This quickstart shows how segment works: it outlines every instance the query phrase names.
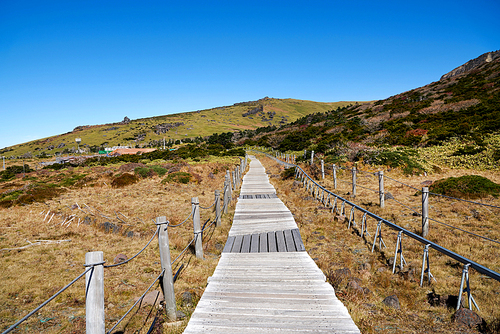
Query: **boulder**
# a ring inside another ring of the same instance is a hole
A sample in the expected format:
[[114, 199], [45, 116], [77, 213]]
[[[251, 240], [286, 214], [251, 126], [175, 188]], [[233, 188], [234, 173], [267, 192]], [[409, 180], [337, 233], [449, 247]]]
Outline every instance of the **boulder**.
[[473, 311], [466, 308], [461, 308], [454, 314], [453, 319], [453, 321], [458, 324], [473, 329], [484, 326], [485, 323], [483, 319]]

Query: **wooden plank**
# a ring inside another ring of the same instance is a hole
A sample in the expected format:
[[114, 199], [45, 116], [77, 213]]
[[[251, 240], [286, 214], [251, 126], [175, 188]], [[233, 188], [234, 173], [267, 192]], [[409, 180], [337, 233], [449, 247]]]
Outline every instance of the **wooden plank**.
[[223, 253], [230, 252], [233, 246], [235, 238], [234, 236], [229, 236], [224, 247], [223, 251], [222, 251]]
[[275, 234], [276, 235], [277, 249], [278, 252], [286, 252], [286, 246], [283, 231], [276, 231]]
[[241, 250], [241, 253], [250, 253], [251, 235], [246, 234], [248, 235], [244, 235], [243, 238]]
[[299, 229], [292, 229], [291, 231], [294, 238], [295, 243], [296, 247], [296, 250], [299, 252], [305, 251], [305, 247], [301, 238], [300, 232]]
[[268, 251], [268, 237], [267, 233], [261, 233], [259, 239], [259, 252], [262, 253], [267, 253]]
[[284, 232], [283, 230], [286, 246], [286, 248], [288, 252], [294, 252], [296, 251], [296, 247], [294, 241], [291, 231], [292, 230], [285, 230]]
[[237, 235], [239, 236], [235, 236], [235, 238], [234, 243], [232, 248], [231, 253], [240, 253], [241, 251], [242, 242], [243, 238], [243, 235]]
[[271, 252], [277, 252], [277, 246], [275, 232], [269, 232], [267, 233], [268, 239], [268, 251]]
[[259, 238], [259, 234], [253, 234], [251, 235], [251, 239], [250, 252], [253, 253], [258, 253], [259, 251], [259, 245], [260, 247]]

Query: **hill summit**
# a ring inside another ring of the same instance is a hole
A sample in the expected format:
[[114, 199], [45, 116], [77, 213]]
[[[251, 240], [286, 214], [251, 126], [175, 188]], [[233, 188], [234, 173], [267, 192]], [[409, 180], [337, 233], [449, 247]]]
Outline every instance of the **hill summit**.
[[500, 57], [500, 50], [496, 50], [498, 51], [487, 52], [476, 58], [471, 60], [464, 64], [447, 73], [442, 76], [440, 80], [450, 78], [470, 71], [476, 68], [485, 63], [488, 63]]

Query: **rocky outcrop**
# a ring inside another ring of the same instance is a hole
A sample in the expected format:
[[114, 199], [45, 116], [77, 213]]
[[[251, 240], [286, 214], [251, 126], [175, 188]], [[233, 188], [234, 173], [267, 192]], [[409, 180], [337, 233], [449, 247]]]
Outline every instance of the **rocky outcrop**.
[[264, 109], [263, 105], [260, 105], [242, 114], [243, 117], [247, 117], [247, 116], [256, 114], [263, 111]]
[[171, 129], [177, 127], [182, 126], [185, 124], [182, 122], [178, 122], [174, 123], [167, 123], [159, 124], [154, 127], [155, 129], [155, 133], [158, 135], [163, 134], [170, 130]]
[[488, 63], [500, 57], [500, 50], [497, 51], [489, 52], [482, 55], [476, 58], [471, 60], [464, 64], [447, 73], [442, 76], [440, 80], [441, 80], [457, 76], [466, 72], [468, 72], [476, 68], [485, 63]]

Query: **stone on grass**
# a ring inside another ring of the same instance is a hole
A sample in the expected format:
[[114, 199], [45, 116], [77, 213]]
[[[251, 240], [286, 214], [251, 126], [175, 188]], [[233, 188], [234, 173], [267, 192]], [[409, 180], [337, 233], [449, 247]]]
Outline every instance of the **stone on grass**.
[[127, 260], [128, 258], [125, 254], [119, 253], [121, 254], [116, 255], [113, 261], [115, 264], [123, 262]]
[[384, 304], [389, 307], [396, 309], [400, 309], [400, 304], [397, 295], [392, 295], [387, 297], [383, 300], [383, 302]]
[[[164, 300], [164, 298], [162, 292], [157, 290], [153, 290], [146, 294], [143, 299], [141, 303], [143, 306], [146, 305], [153, 305], [153, 303], [156, 307], [160, 302]], [[136, 297], [135, 299], [134, 297], [134, 302], [138, 300], [139, 298], [140, 297]]]
[[193, 296], [191, 292], [187, 291], [186, 291], [182, 293], [181, 297], [182, 305], [187, 306], [191, 306], [193, 303]]
[[176, 316], [178, 320], [182, 320], [182, 319], [186, 318], [186, 314], [183, 312], [179, 310], [176, 311]]

